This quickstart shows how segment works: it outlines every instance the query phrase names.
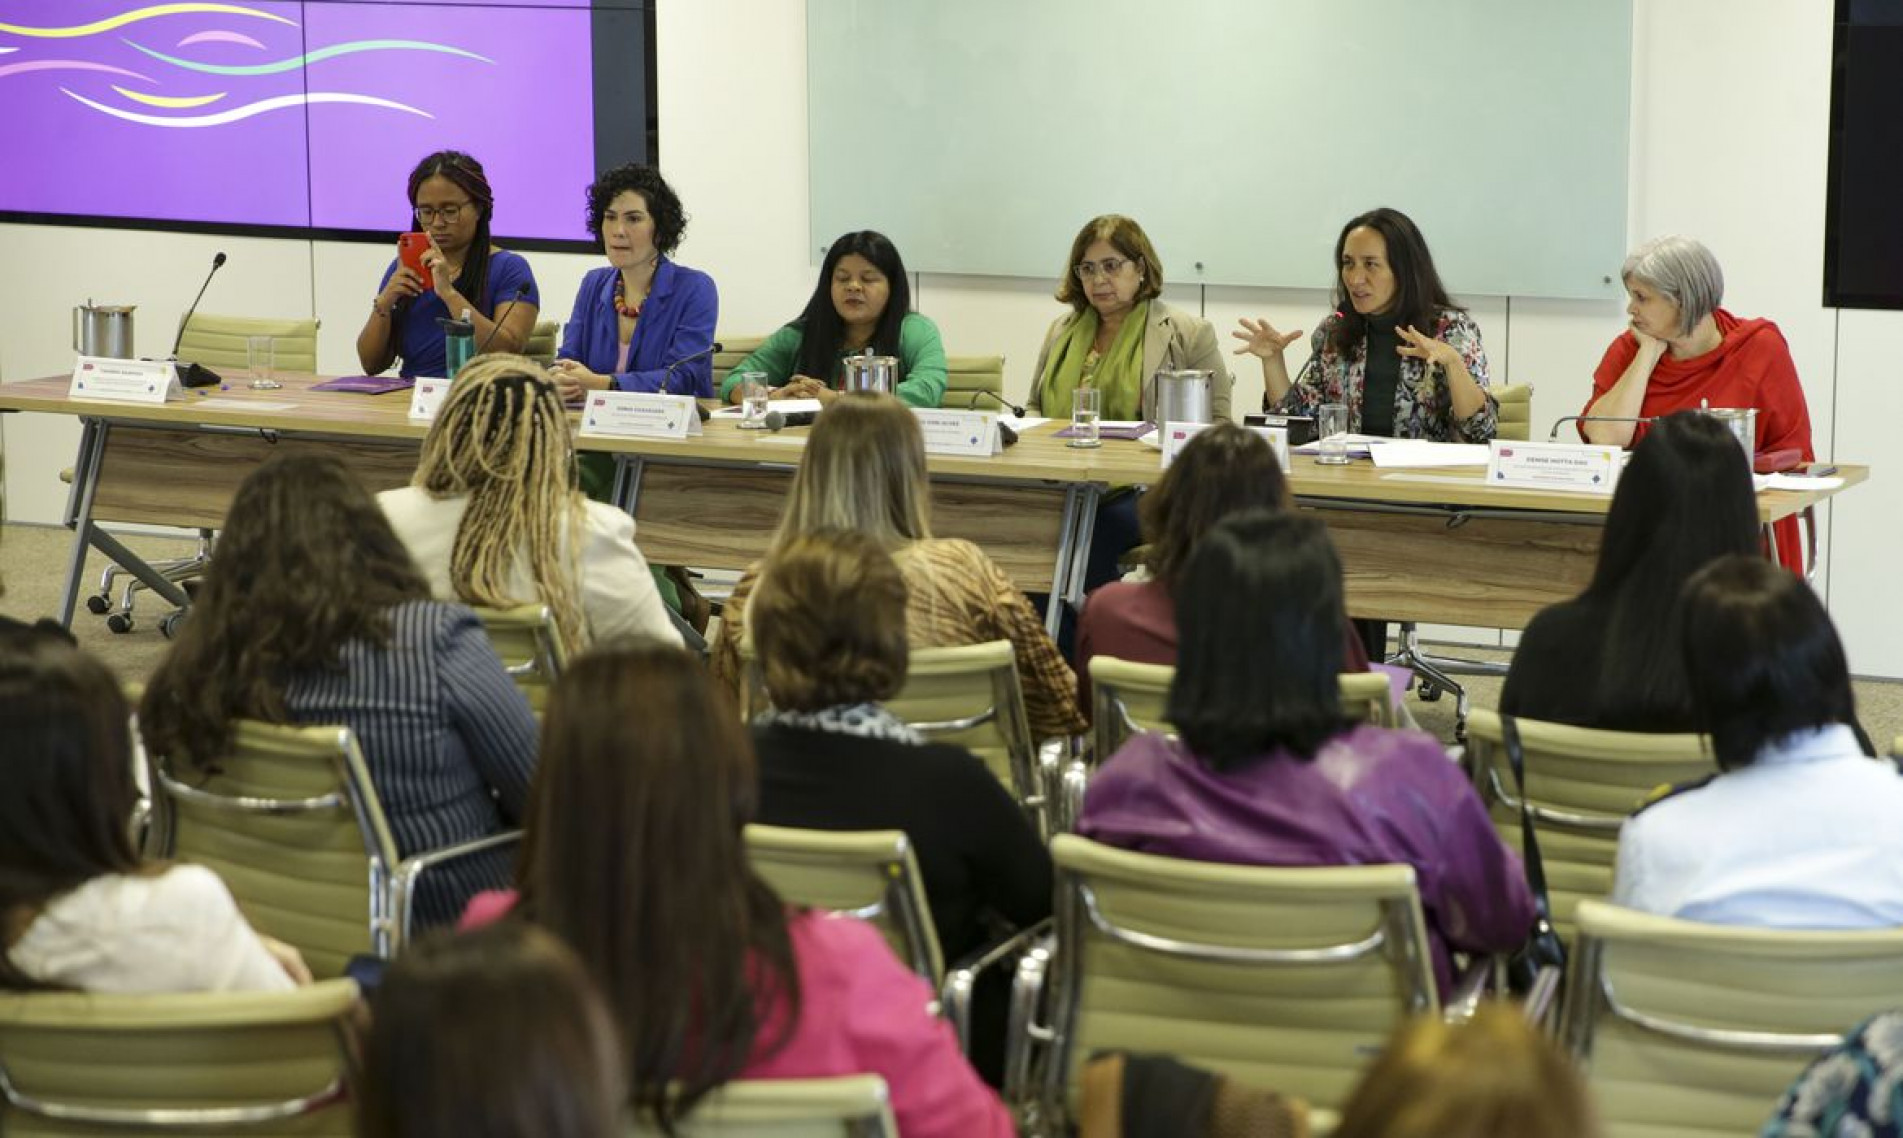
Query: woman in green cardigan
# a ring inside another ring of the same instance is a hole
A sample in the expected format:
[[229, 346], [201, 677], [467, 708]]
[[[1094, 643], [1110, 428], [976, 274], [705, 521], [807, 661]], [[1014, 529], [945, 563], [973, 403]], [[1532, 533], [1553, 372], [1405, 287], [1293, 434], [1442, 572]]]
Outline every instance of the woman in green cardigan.
[[911, 310], [910, 282], [897, 249], [887, 237], [871, 230], [849, 233], [832, 244], [823, 263], [817, 285], [801, 316], [778, 330], [728, 374], [720, 390], [724, 402], [740, 402], [739, 377], [749, 371], [764, 372], [773, 399], [816, 398], [828, 403], [840, 389], [844, 378], [843, 358], [865, 353], [899, 358], [900, 378], [894, 394], [911, 407], [939, 407], [947, 384], [947, 365], [937, 326], [928, 318]]

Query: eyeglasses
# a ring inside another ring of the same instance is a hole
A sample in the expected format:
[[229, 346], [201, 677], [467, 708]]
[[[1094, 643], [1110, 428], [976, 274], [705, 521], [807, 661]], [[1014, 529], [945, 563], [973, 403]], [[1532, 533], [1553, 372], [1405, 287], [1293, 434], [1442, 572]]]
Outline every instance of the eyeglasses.
[[1079, 280], [1087, 280], [1096, 276], [1113, 277], [1126, 265], [1136, 263], [1139, 259], [1109, 257], [1097, 262], [1084, 261], [1074, 266], [1073, 272]]
[[425, 226], [432, 224], [435, 219], [439, 218], [446, 224], [454, 225], [459, 219], [462, 211], [473, 203], [465, 202], [445, 206], [438, 208], [427, 206], [415, 206], [414, 215], [418, 223]]

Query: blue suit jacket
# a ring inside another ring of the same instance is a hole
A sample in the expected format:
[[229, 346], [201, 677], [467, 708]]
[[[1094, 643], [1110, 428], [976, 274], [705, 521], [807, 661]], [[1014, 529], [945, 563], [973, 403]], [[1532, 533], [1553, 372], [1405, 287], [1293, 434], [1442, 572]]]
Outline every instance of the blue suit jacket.
[[[612, 300], [617, 269], [609, 265], [587, 273], [578, 291], [558, 356], [577, 360], [596, 373], [609, 374], [615, 390], [658, 392], [668, 365], [707, 350], [712, 343], [719, 310], [715, 282], [705, 273], [660, 259], [653, 284], [634, 335], [627, 371], [613, 372], [619, 352], [617, 315]], [[668, 381], [668, 393], [714, 397], [712, 360], [705, 357], [678, 367]]]

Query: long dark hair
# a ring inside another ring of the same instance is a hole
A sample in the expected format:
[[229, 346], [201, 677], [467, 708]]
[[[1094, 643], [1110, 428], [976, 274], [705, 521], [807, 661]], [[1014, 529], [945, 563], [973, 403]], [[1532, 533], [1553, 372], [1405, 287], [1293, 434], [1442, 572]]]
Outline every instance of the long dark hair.
[[[741, 829], [755, 814], [757, 783], [751, 743], [732, 704], [695, 658], [676, 648], [625, 642], [590, 651], [561, 676], [548, 704], [518, 878], [521, 914], [557, 934], [575, 950], [604, 994], [629, 1054], [633, 1103], [667, 1132], [709, 1092], [736, 1076], [759, 1050], [781, 1046], [797, 1022], [800, 994], [784, 904], [748, 865]], [[783, 1030], [762, 1046], [763, 1012], [771, 1012]], [[650, 713], [629, 715], [636, 702]]]
[[441, 929], [404, 948], [370, 998], [370, 1028], [363, 1042], [361, 1070], [354, 1092], [358, 1138], [510, 1138], [530, 1134], [550, 1138], [611, 1138], [621, 1132], [623, 1062], [611, 1018], [576, 956], [552, 934], [521, 921], [507, 921], [461, 934]]
[[1822, 603], [1802, 579], [1759, 555], [1731, 554], [1711, 562], [1693, 576], [1684, 589], [1682, 630], [1674, 654], [1685, 668], [1698, 730], [1710, 737], [1717, 763], [1727, 771], [1750, 765], [1767, 745], [1796, 731], [1840, 724], [1855, 728], [1867, 754], [1871, 750], [1857, 723], [1854, 693], [1842, 644]]
[[1396, 282], [1396, 296], [1388, 313], [1400, 326], [1411, 326], [1432, 337], [1442, 309], [1464, 310], [1452, 301], [1439, 277], [1425, 238], [1411, 219], [1395, 209], [1381, 207], [1351, 218], [1342, 228], [1334, 249], [1334, 284], [1331, 297], [1336, 311], [1327, 324], [1328, 343], [1338, 354], [1349, 354], [1366, 338], [1369, 319], [1356, 310], [1341, 280], [1341, 264], [1348, 235], [1357, 228], [1371, 228], [1385, 239], [1387, 262]]
[[1597, 567], [1584, 597], [1606, 607], [1600, 674], [1580, 679], [1595, 684], [1595, 726], [1633, 730], [1684, 731], [1691, 719], [1690, 690], [1676, 645], [1682, 616], [1680, 597], [1685, 582], [1702, 567], [1724, 554], [1754, 554], [1759, 548], [1759, 527], [1749, 464], [1732, 434], [1712, 416], [1683, 411], [1657, 422], [1639, 442], [1619, 482], [1607, 516]]
[[1179, 637], [1178, 658], [1166, 714], [1196, 757], [1220, 770], [1280, 748], [1309, 759], [1328, 739], [1350, 727], [1340, 704], [1339, 679], [1343, 658], [1342, 569], [1322, 522], [1291, 513], [1252, 508], [1218, 522], [1196, 545], [1173, 588]]
[[491, 244], [491, 228], [494, 206], [494, 196], [481, 164], [467, 153], [445, 149], [423, 159], [410, 174], [406, 192], [412, 209], [411, 224], [415, 225], [414, 211], [417, 195], [423, 182], [434, 176], [444, 177], [469, 195], [478, 212], [478, 220], [471, 246], [455, 284], [457, 291], [485, 316], [492, 315], [490, 301], [486, 293]]
[[[127, 705], [111, 672], [81, 651], [61, 632], [11, 624], [0, 630], [0, 772], [7, 789], [0, 797], [0, 917], [11, 929], [54, 898], [100, 875], [136, 873], [141, 865], [128, 831], [137, 799]], [[6, 952], [6, 938], [0, 938], [0, 988], [20, 990], [50, 987], [24, 974]]]
[[198, 596], [176, 642], [150, 682], [140, 708], [141, 729], [148, 745], [158, 753], [187, 757], [200, 764], [214, 764], [228, 743], [233, 718], [285, 723], [292, 719], [284, 700], [284, 685], [301, 671], [339, 667], [341, 647], [354, 640], [388, 644], [391, 606], [430, 598], [429, 587], [374, 500], [337, 457], [315, 452], [288, 452], [267, 460], [240, 485]]
[[1211, 527], [1231, 514], [1250, 508], [1277, 510], [1289, 508], [1287, 483], [1270, 443], [1251, 431], [1224, 421], [1197, 433], [1138, 506], [1143, 534], [1149, 545], [1146, 563], [1153, 578], [1168, 587], [1186, 562], [1194, 546]]
[[797, 323], [803, 330], [796, 372], [831, 382], [844, 341], [845, 325], [831, 298], [831, 280], [840, 260], [854, 253], [866, 259], [889, 280], [889, 298], [868, 346], [878, 355], [899, 356], [900, 326], [912, 307], [909, 278], [899, 253], [893, 243], [883, 235], [871, 230], [846, 233], [829, 247], [814, 291]]

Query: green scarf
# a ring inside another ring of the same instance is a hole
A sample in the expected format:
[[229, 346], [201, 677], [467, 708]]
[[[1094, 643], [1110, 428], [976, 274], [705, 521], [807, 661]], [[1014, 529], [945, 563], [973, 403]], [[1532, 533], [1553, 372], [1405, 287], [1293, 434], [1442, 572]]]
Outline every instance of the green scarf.
[[[1142, 361], [1149, 300], [1140, 301], [1125, 318], [1115, 338], [1096, 364], [1090, 385], [1102, 390], [1101, 417], [1105, 420], [1134, 420], [1142, 418]], [[1066, 419], [1070, 414], [1073, 393], [1083, 382], [1084, 363], [1101, 324], [1096, 309], [1088, 307], [1073, 320], [1053, 348], [1042, 379], [1041, 415]]]

